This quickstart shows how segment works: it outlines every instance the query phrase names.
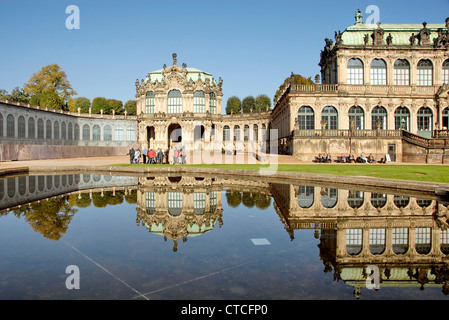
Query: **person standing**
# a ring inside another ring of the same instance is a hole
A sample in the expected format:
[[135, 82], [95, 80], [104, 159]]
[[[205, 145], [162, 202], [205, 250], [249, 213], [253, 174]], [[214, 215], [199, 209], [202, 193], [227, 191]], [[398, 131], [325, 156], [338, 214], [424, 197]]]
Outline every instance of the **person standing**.
[[128, 155], [130, 156], [130, 164], [132, 164], [134, 160], [135, 152], [133, 148], [132, 147], [129, 151]]
[[145, 147], [145, 145], [142, 150], [143, 164], [146, 164], [147, 162], [147, 151]]
[[134, 159], [136, 164], [138, 164], [140, 161], [140, 149], [137, 149], [135, 152]]

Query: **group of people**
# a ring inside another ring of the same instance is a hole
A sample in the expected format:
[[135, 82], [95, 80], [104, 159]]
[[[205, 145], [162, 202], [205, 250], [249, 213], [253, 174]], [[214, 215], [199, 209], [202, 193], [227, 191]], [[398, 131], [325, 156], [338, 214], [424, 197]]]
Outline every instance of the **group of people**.
[[[362, 153], [362, 154], [356, 158], [355, 158], [353, 154], [351, 153], [347, 156], [344, 154], [342, 154], [339, 160], [340, 163], [376, 163], [376, 161], [373, 155], [371, 154], [367, 157], [365, 156], [363, 152]], [[328, 153], [327, 155], [323, 154], [320, 154], [316, 157], [315, 162], [322, 163], [332, 163], [332, 158], [330, 154]]]
[[376, 163], [376, 161], [373, 155], [371, 154], [367, 157], [365, 156], [363, 152], [362, 153], [359, 157], [355, 158], [353, 154], [351, 152], [347, 158], [346, 155], [342, 154], [341, 159], [341, 163]]
[[142, 164], [186, 164], [186, 158], [184, 148], [182, 145], [180, 148], [174, 147], [165, 150], [160, 148], [156, 150], [151, 149], [151, 148], [147, 151], [145, 147], [144, 147], [141, 152], [140, 148], [136, 149], [132, 148], [130, 149], [128, 154], [130, 158], [130, 164], [137, 164], [141, 163], [140, 160], [142, 157]]

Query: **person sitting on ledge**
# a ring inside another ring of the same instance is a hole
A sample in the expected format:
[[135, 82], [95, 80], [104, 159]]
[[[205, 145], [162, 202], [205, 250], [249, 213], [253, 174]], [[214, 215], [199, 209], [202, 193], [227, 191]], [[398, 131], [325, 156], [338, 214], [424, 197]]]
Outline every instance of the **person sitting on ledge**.
[[354, 157], [353, 154], [349, 154], [348, 161], [349, 163], [354, 162], [355, 163], [356, 162]]
[[376, 161], [373, 155], [371, 154], [370, 154], [368, 159], [369, 161], [369, 163], [376, 163]]
[[328, 153], [325, 159], [325, 163], [332, 163], [332, 159], [329, 153]]
[[360, 157], [361, 162], [364, 163], [368, 163], [368, 159], [365, 157], [363, 151]]

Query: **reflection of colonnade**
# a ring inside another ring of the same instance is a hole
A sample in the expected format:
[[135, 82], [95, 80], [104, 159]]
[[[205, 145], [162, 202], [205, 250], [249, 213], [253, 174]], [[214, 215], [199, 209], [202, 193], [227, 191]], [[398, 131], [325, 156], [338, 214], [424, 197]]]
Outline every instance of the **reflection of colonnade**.
[[367, 274], [365, 270], [368, 265], [374, 265], [380, 269], [381, 285], [388, 286], [400, 286], [414, 284], [443, 285], [444, 293], [449, 285], [449, 267], [447, 263], [449, 256], [449, 230], [448, 225], [449, 211], [447, 205], [435, 199], [428, 199], [416, 197], [369, 192], [347, 190], [314, 186], [300, 186], [273, 184], [271, 188], [275, 202], [274, 206], [292, 239], [294, 238], [294, 231], [300, 229], [316, 229], [315, 236], [320, 239], [320, 256], [325, 266], [325, 272], [330, 272], [333, 266], [335, 279], [344, 281], [354, 287], [356, 298], [361, 294], [361, 290], [366, 284]]

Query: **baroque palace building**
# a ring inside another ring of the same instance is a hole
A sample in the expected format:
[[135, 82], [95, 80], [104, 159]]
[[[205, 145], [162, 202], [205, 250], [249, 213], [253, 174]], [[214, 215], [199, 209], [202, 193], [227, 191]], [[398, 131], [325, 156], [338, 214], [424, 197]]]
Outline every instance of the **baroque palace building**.
[[126, 154], [129, 148], [165, 149], [183, 146], [189, 155], [209, 153], [244, 154], [253, 160], [264, 158], [259, 153], [274, 153], [287, 154], [306, 162], [313, 161], [318, 154], [331, 154], [334, 160], [342, 154], [365, 155], [373, 154], [377, 160], [388, 158], [400, 162], [448, 163], [449, 144], [449, 18], [442, 24], [412, 24], [408, 25], [386, 24], [368, 25], [363, 23], [362, 13], [358, 10], [355, 17], [355, 24], [342, 32], [335, 32], [335, 40], [325, 39], [326, 44], [320, 58], [321, 76], [317, 75], [314, 84], [296, 84], [293, 72], [290, 80], [275, 97], [273, 110], [225, 115], [222, 110], [223, 82], [220, 77], [217, 82], [210, 73], [178, 64], [175, 53], [172, 65], [147, 74], [144, 79], [136, 81], [137, 116], [98, 115], [62, 112], [14, 102], [0, 101], [0, 113], [1, 161], [85, 156]]
[[416, 24], [406, 25], [386, 24], [368, 25], [363, 23], [362, 13], [358, 10], [355, 17], [355, 25], [349, 27], [343, 32], [335, 32], [335, 40], [325, 39], [326, 45], [320, 56], [321, 84], [317, 75], [315, 85], [293, 83], [294, 75], [290, 84], [276, 97], [271, 121], [273, 130], [278, 128], [281, 152], [293, 155], [303, 160], [312, 160], [319, 153], [329, 153], [335, 156], [352, 153], [356, 155], [372, 153], [378, 159], [388, 153], [393, 160], [439, 162], [444, 161], [446, 140], [436, 141], [430, 138], [447, 138], [447, 131], [449, 115], [448, 101], [449, 81], [449, 17], [444, 24]]

